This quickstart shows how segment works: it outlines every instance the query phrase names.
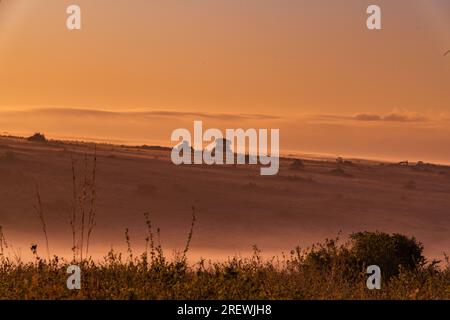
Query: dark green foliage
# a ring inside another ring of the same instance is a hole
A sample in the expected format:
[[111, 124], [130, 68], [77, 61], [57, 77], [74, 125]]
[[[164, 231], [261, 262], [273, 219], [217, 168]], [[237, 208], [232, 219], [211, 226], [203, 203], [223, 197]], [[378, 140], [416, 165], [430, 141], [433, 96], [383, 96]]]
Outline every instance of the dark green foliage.
[[390, 235], [386, 233], [378, 232], [358, 232], [350, 235], [350, 242], [345, 245], [338, 245], [338, 240], [326, 240], [324, 244], [320, 244], [313, 247], [311, 251], [306, 255], [305, 264], [324, 272], [331, 272], [337, 265], [343, 272], [342, 277], [348, 279], [352, 279], [371, 265], [376, 265], [380, 267], [382, 272], [383, 278], [390, 278], [399, 274], [400, 268], [410, 271], [416, 270], [423, 267], [426, 263], [426, 259], [423, 255], [423, 245], [414, 238], [409, 238], [403, 235], [397, 234]]
[[410, 271], [423, 266], [426, 261], [423, 255], [424, 246], [413, 237], [409, 238], [403, 235], [397, 234], [390, 235], [382, 232], [359, 232], [351, 235], [352, 244], [351, 251], [355, 258], [359, 267], [364, 267], [370, 265], [378, 265], [381, 269], [384, 276], [389, 278], [398, 275], [400, 267]]

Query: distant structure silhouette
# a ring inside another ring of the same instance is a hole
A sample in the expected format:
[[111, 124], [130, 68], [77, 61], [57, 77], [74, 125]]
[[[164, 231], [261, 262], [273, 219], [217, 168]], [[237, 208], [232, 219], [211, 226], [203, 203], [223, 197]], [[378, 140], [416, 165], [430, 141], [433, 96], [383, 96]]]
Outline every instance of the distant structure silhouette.
[[217, 152], [221, 153], [225, 160], [227, 153], [233, 154], [231, 147], [232, 142], [229, 140], [223, 138], [221, 139], [216, 140], [216, 145], [214, 149], [212, 150], [211, 155], [214, 157], [216, 153]]
[[180, 144], [174, 147], [174, 150], [178, 152], [181, 152], [185, 147], [186, 149], [190, 148], [189, 142], [184, 140], [180, 143]]
[[218, 139], [216, 139], [215, 146], [212, 150], [209, 151], [205, 149], [205, 151], [204, 151], [207, 155], [207, 157], [211, 157], [216, 158], [216, 160], [222, 159], [221, 160], [221, 164], [225, 164], [227, 160], [227, 156], [231, 158], [232, 159], [234, 159], [234, 154], [231, 147], [232, 142], [229, 140], [222, 138]]

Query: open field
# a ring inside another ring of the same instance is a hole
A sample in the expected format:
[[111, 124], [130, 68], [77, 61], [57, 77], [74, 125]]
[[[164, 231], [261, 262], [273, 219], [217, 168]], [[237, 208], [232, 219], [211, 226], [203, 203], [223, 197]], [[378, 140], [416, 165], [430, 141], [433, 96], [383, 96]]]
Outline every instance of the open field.
[[[102, 145], [97, 145], [96, 208], [96, 223], [91, 242], [91, 254], [100, 257], [112, 247], [118, 250], [125, 250], [124, 231], [128, 227], [133, 249], [139, 250], [145, 247], [145, 228], [143, 213], [149, 212], [154, 225], [162, 228], [161, 239], [165, 248], [178, 248], [183, 246], [191, 216], [191, 206], [197, 207], [196, 234], [191, 247], [191, 257], [197, 259], [201, 256], [214, 257], [218, 259], [241, 253], [245, 255], [251, 251], [252, 245], [257, 244], [268, 257], [298, 245], [305, 247], [327, 238], [333, 238], [341, 231], [343, 235], [363, 230], [393, 232], [414, 236], [425, 244], [425, 256], [442, 259], [442, 253], [450, 250], [450, 168], [442, 166], [418, 165], [402, 166], [355, 160], [338, 165], [335, 160], [303, 160], [304, 168], [292, 168], [292, 159], [282, 159], [279, 176], [261, 177], [257, 166], [176, 166], [170, 163], [170, 151]], [[13, 138], [0, 138], [0, 223], [15, 253], [27, 257], [31, 243], [36, 243], [44, 249], [45, 244], [39, 220], [33, 207], [36, 203], [36, 185], [39, 189], [48, 230], [50, 253], [68, 257], [72, 244], [69, 216], [72, 195], [72, 180], [71, 157], [73, 157], [78, 175], [82, 176], [85, 152], [92, 155], [94, 151], [93, 144], [53, 142], [44, 144]]]
[[[6, 299], [449, 299], [449, 261], [442, 253], [450, 248], [448, 207], [450, 200], [450, 168], [422, 163], [403, 165], [358, 160], [324, 159], [296, 160], [283, 157], [279, 176], [261, 177], [258, 168], [250, 166], [175, 166], [171, 164], [169, 150], [158, 147], [132, 147], [55, 141], [33, 142], [21, 138], [3, 137], [0, 141], [0, 198], [2, 203], [0, 214], [0, 297]], [[345, 236], [362, 230], [369, 231], [377, 230], [414, 236], [424, 243], [426, 260], [395, 248], [390, 251], [385, 240], [374, 240], [358, 246], [367, 251], [364, 257]], [[404, 268], [405, 262], [392, 263], [394, 272], [384, 279], [382, 290], [367, 290], [365, 268], [379, 247], [382, 254], [374, 262], [390, 264], [404, 253], [410, 267]], [[66, 289], [67, 266], [74, 263], [82, 267], [83, 289], [72, 291]], [[333, 238], [340, 230], [344, 241], [322, 240]], [[436, 257], [442, 259], [439, 265], [431, 261]], [[71, 217], [75, 203], [77, 214]]]

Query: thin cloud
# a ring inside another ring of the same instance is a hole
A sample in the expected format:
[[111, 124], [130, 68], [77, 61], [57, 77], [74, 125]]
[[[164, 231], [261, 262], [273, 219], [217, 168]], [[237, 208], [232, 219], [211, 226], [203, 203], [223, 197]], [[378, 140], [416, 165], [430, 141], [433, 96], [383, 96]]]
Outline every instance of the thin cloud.
[[[430, 122], [430, 118], [422, 114], [400, 110], [395, 110], [391, 112], [386, 114], [366, 113], [358, 113], [354, 115], [345, 115], [323, 114], [312, 114], [306, 115], [299, 117], [307, 120], [311, 120], [315, 122], [337, 123], [341, 123], [362, 122], [381, 122], [389, 123], [387, 122], [410, 123], [419, 123]], [[442, 120], [442, 117], [439, 118]]]
[[[234, 114], [218, 113], [196, 112], [170, 111], [158, 110], [137, 110], [129, 111], [119, 110], [115, 111], [109, 110], [62, 107], [43, 107], [41, 108], [23, 109], [19, 111], [15, 110], [3, 111], [0, 112], [4, 114], [20, 114], [25, 113], [37, 115], [42, 115], [78, 117], [96, 118], [99, 117], [104, 119], [129, 117], [138, 118], [167, 118], [180, 119], [187, 118], [224, 120], [222, 121], [267, 120], [288, 120], [293, 118], [264, 114]], [[306, 114], [295, 117], [298, 120], [310, 120], [320, 122], [329, 122], [327, 123], [340, 122], [342, 123], [355, 121], [362, 122], [387, 122], [410, 123], [428, 122], [431, 120], [426, 116], [415, 112], [411, 112], [400, 110], [395, 110], [386, 114], [364, 113], [358, 113], [354, 115], [314, 114]], [[448, 119], [441, 116], [440, 120]]]
[[354, 120], [363, 121], [381, 121], [382, 119], [382, 117], [376, 114], [371, 114], [364, 113], [360, 114], [357, 114], [354, 116]]
[[370, 114], [366, 113], [356, 114], [352, 119], [359, 121], [374, 121], [397, 122], [427, 122], [429, 119], [425, 116], [414, 112], [400, 111], [394, 111], [386, 115]]
[[313, 114], [315, 115], [310, 115], [306, 116], [306, 119], [322, 121], [337, 121], [348, 120], [352, 120], [352, 117], [350, 116], [335, 115], [329, 114]]
[[157, 110], [133, 111], [114, 111], [95, 109], [67, 108], [56, 107], [52, 108], [38, 108], [19, 111], [8, 111], [8, 113], [23, 113], [48, 114], [52, 115], [65, 116], [92, 117], [125, 117], [129, 116], [138, 117], [168, 117], [181, 118], [188, 117], [205, 118], [223, 120], [275, 120], [280, 118], [276, 116], [263, 114], [235, 114], [215, 113], [193, 112], [162, 111]]

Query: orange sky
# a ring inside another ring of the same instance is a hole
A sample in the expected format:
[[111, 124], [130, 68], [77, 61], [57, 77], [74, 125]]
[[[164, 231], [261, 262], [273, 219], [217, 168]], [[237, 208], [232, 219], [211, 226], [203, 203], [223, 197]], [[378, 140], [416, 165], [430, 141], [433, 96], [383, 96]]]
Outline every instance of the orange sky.
[[[450, 47], [450, 2], [446, 0], [373, 1], [353, 0], [189, 0], [116, 0], [76, 1], [82, 8], [82, 31], [68, 31], [65, 27], [65, 8], [74, 1], [50, 0], [3, 0], [0, 5], [0, 131], [26, 133], [40, 130], [54, 137], [82, 137], [133, 142], [170, 144], [170, 132], [181, 126], [190, 128], [194, 119], [203, 119], [207, 127], [273, 127], [281, 129], [281, 145], [282, 149], [365, 157], [450, 162], [450, 135], [450, 55], [443, 55]], [[383, 31], [368, 31], [365, 26], [367, 5], [376, 3], [382, 7]]]

